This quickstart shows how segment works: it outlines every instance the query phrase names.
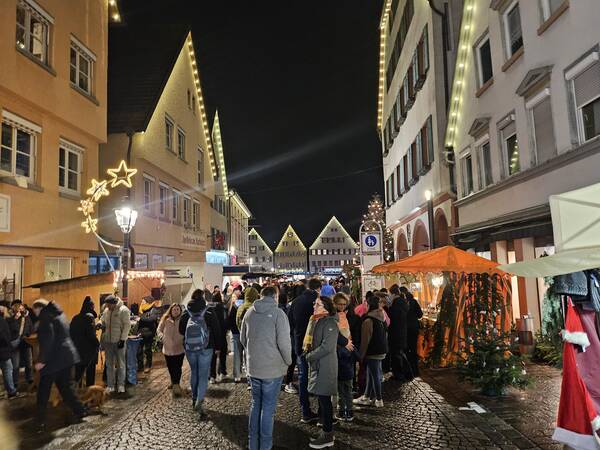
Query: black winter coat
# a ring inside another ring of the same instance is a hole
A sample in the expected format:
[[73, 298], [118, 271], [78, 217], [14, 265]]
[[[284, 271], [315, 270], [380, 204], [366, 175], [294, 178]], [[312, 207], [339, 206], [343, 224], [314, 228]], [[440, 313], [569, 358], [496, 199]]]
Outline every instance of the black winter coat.
[[303, 353], [302, 349], [304, 337], [305, 336], [309, 321], [314, 312], [314, 303], [317, 297], [317, 292], [312, 290], [306, 290], [299, 296], [293, 300], [289, 308], [288, 315], [291, 330], [293, 338], [292, 341], [293, 348], [297, 355], [301, 355]]
[[12, 349], [10, 341], [11, 341], [11, 337], [8, 323], [4, 317], [0, 316], [0, 361], [6, 361], [11, 357]]
[[240, 331], [237, 325], [236, 320], [237, 312], [238, 308], [235, 304], [231, 304], [229, 309], [228, 312], [226, 323], [226, 329], [231, 331], [231, 333], [235, 335], [239, 335]]
[[346, 348], [349, 340], [339, 333], [337, 344], [338, 368], [338, 380], [343, 381], [352, 380], [354, 377], [354, 369], [358, 356], [356, 352], [352, 352]]
[[407, 317], [410, 307], [408, 302], [403, 298], [398, 296], [393, 299], [391, 307], [389, 309], [390, 325], [388, 330], [389, 342], [391, 349], [403, 350], [407, 348]]
[[419, 319], [422, 318], [423, 314], [422, 310], [418, 302], [414, 297], [410, 296], [408, 301], [409, 305], [409, 309], [407, 315], [407, 333], [413, 335], [418, 334], [419, 326]]
[[70, 335], [81, 359], [81, 364], [87, 364], [95, 359], [99, 347], [99, 343], [96, 332], [94, 311], [92, 306], [85, 302], [83, 303], [80, 313], [74, 316], [70, 325]]
[[216, 345], [215, 349], [222, 351], [227, 351], [227, 341], [226, 336], [228, 317], [228, 312], [225, 306], [222, 302], [218, 302], [209, 304], [209, 310], [212, 311], [217, 320], [219, 324], [220, 329], [222, 332], [218, 341], [216, 341]]
[[39, 352], [38, 361], [45, 364], [45, 366], [40, 373], [43, 375], [54, 373], [73, 366], [80, 361], [78, 353], [69, 334], [69, 329], [66, 318], [63, 312], [56, 303], [52, 302], [41, 310], [39, 317], [38, 336], [39, 346]]

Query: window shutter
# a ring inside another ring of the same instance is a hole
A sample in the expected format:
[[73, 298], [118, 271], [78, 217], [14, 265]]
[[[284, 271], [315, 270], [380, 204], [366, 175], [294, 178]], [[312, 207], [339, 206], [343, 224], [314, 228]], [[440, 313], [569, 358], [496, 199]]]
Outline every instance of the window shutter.
[[424, 169], [428, 169], [431, 163], [429, 160], [428, 145], [427, 126], [427, 122], [420, 131], [421, 151], [421, 157]]
[[399, 163], [396, 167], [396, 188], [399, 199], [401, 197], [404, 190], [403, 189], [401, 177], [401, 166]]
[[392, 174], [390, 176], [390, 188], [392, 203], [394, 203], [395, 202], [397, 198], [395, 186], [395, 174], [393, 171]]
[[408, 153], [403, 156], [402, 164], [403, 162], [403, 170], [404, 188], [404, 192], [407, 192], [410, 188], [409, 180], [410, 176], [409, 169], [410, 171], [409, 159], [408, 161], [409, 155]]
[[435, 156], [433, 136], [432, 119], [432, 118], [431, 114], [428, 118], [426, 126], [427, 128], [427, 141], [428, 161], [430, 165], [434, 162]]
[[415, 144], [415, 150], [416, 168], [416, 172], [418, 175], [422, 175], [424, 173], [423, 170], [422, 145], [421, 134], [420, 130], [416, 137]]
[[412, 144], [408, 149], [407, 154], [407, 158], [408, 171], [407, 173], [409, 187], [410, 186], [414, 185], [414, 172], [412, 148]]
[[556, 153], [551, 105], [551, 97], [549, 96], [532, 108], [532, 112], [534, 129], [536, 146], [537, 164], [540, 164], [552, 158]]
[[423, 34], [422, 42], [423, 54], [423, 73], [427, 72], [429, 68], [429, 54], [428, 33], [428, 29], [426, 25]]
[[575, 77], [574, 82], [575, 99], [578, 107], [580, 107], [588, 103], [600, 94], [600, 62], [597, 62]]

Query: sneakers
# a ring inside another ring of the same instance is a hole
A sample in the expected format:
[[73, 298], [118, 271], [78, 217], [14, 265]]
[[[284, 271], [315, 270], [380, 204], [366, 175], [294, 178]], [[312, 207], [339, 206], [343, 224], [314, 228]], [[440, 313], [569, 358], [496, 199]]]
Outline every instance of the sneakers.
[[209, 380], [209, 384], [215, 384], [216, 381], [214, 380], [216, 379], [211, 377]]
[[247, 388], [248, 391], [251, 391], [252, 389], [251, 385], [248, 385]]
[[24, 393], [16, 392], [12, 393], [14, 394], [8, 394], [7, 396], [9, 400], [12, 400], [17, 398], [21, 398], [25, 396], [25, 394]]
[[143, 372], [146, 374], [150, 372], [151, 369], [149, 367], [145, 367], [147, 368], [144, 368]]
[[126, 392], [125, 389], [124, 385], [119, 385], [121, 386], [118, 386], [117, 392], [120, 393], [124, 393]]
[[376, 408], [382, 408], [384, 405], [383, 400], [376, 400], [374, 405], [375, 405]]
[[372, 406], [374, 403], [374, 401], [363, 395], [363, 396], [353, 400], [353, 404], [361, 405], [366, 406]]
[[[338, 424], [340, 420], [344, 420], [342, 419], [336, 415], [333, 417], [332, 424], [332, 425], [336, 425]], [[317, 423], [317, 427], [322, 428], [323, 426], [323, 425], [320, 421]]]
[[343, 418], [343, 421], [348, 422], [352, 422], [354, 419], [354, 417], [352, 413], [348, 413], [350, 414], [346, 414]]
[[322, 432], [315, 438], [311, 438], [309, 445], [310, 448], [316, 449], [320, 449], [329, 447], [333, 447], [335, 443], [334, 436], [333, 432], [326, 433]]
[[199, 414], [199, 418], [202, 420], [204, 420], [208, 417], [206, 413], [203, 409], [203, 400], [197, 400], [194, 405], [194, 410]]
[[176, 384], [172, 385], [172, 394], [174, 398], [177, 398], [181, 396], [182, 395], [182, 391], [180, 386], [179, 384]]
[[223, 375], [219, 373], [216, 378], [216, 382], [218, 383], [221, 383], [223, 380]]
[[308, 416], [303, 416], [300, 421], [302, 423], [307, 424], [311, 424], [319, 421], [319, 415], [312, 413]]
[[114, 387], [108, 386], [107, 386], [105, 390], [107, 394], [111, 394], [115, 392], [115, 391]]
[[298, 392], [297, 390], [292, 383], [290, 383], [285, 386], [284, 391], [289, 394], [298, 394]]
[[234, 383], [239, 383], [241, 382], [241, 378], [237, 377], [239, 378], [234, 378]]

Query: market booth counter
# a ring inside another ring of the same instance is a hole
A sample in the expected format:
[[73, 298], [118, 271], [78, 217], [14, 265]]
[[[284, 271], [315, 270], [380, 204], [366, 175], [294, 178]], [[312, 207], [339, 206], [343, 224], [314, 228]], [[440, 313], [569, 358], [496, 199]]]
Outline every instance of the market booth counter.
[[391, 281], [407, 286], [418, 300], [424, 313], [418, 347], [420, 357], [428, 360], [432, 365], [443, 366], [452, 365], [458, 356], [470, 352], [472, 346], [470, 340], [485, 323], [491, 323], [500, 330], [509, 331], [511, 326], [510, 303], [510, 276], [498, 268], [498, 263], [486, 259], [451, 246], [446, 246], [437, 249], [426, 251], [405, 259], [376, 266], [372, 269], [372, 273], [383, 274]]

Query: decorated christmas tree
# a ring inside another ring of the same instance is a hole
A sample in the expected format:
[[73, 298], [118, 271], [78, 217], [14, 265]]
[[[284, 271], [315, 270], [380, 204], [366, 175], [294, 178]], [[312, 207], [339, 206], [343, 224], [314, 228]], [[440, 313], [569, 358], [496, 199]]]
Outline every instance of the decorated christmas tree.
[[[380, 196], [378, 194], [374, 194], [368, 204], [367, 213], [363, 215], [362, 223], [371, 222], [375, 222], [380, 225], [383, 232], [384, 255], [384, 259], [386, 262], [394, 260], [394, 251], [393, 232], [386, 228], [385, 211], [383, 203]], [[373, 224], [367, 224], [365, 227], [365, 231], [377, 231], [377, 226]]]

